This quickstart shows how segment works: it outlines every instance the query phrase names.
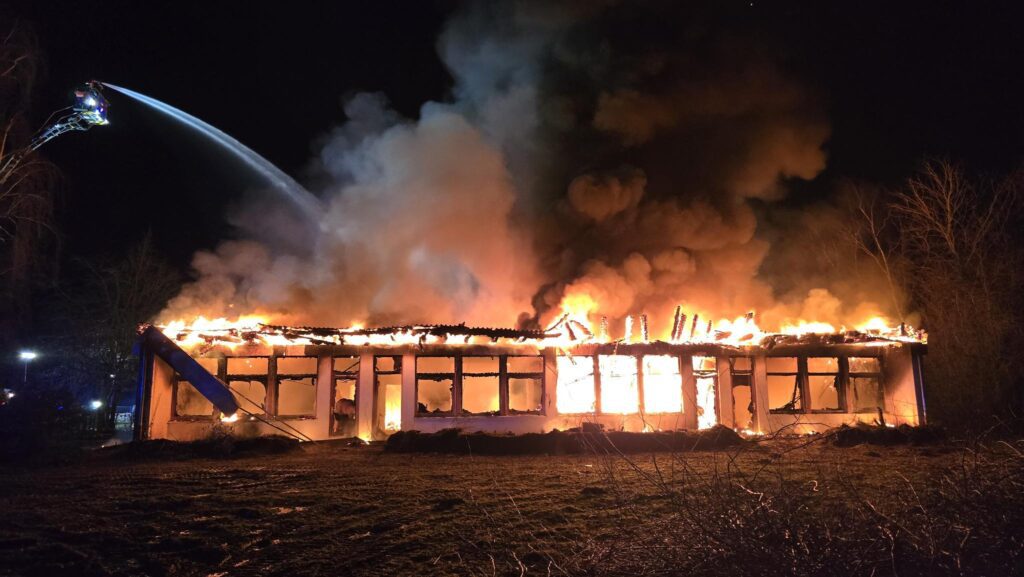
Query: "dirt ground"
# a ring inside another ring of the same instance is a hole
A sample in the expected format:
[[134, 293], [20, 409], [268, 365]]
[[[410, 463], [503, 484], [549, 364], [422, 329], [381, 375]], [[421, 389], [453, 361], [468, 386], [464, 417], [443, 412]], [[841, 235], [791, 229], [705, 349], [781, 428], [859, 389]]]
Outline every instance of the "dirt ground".
[[[742, 562], [730, 548], [758, 542], [760, 574], [897, 574], [895, 562], [886, 558], [902, 542], [883, 543], [892, 526], [883, 519], [900, 509], [904, 495], [930, 491], [964, 465], [965, 450], [954, 446], [841, 448], [803, 441], [771, 442], [726, 452], [621, 456], [599, 455], [491, 457], [385, 453], [378, 447], [304, 446], [296, 453], [225, 460], [152, 461], [102, 459], [61, 467], [0, 470], [0, 575], [143, 575], [234, 576], [257, 575], [422, 575], [672, 574], [682, 567], [693, 573], [741, 575], [716, 565]], [[851, 519], [826, 520], [830, 511], [872, 519], [872, 507], [882, 516], [862, 540], [823, 540], [821, 532], [842, 532]], [[1020, 546], [1024, 515], [1019, 501], [998, 506], [1011, 512], [992, 530], [1017, 532], [997, 547]], [[995, 553], [1001, 563], [1020, 563], [1014, 551], [970, 551], [971, 559]], [[864, 548], [849, 561], [837, 547], [848, 542]], [[834, 554], [836, 573], [824, 559]], [[845, 502], [856, 502], [853, 509], [835, 508]]]

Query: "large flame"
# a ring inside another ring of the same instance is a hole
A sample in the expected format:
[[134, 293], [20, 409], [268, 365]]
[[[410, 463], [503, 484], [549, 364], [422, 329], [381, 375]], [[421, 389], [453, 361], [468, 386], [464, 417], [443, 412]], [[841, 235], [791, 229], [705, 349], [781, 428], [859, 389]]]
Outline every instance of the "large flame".
[[[190, 321], [176, 320], [161, 327], [165, 334], [187, 350], [194, 352], [221, 346], [231, 349], [241, 345], [274, 346], [326, 344], [389, 346], [443, 344], [450, 345], [491, 345], [505, 347], [525, 346], [558, 349], [557, 362], [556, 408], [561, 414], [592, 414], [600, 404], [602, 414], [668, 414], [694, 410], [700, 429], [714, 426], [718, 421], [716, 404], [718, 377], [715, 357], [692, 356], [692, 369], [697, 391], [695, 399], [683, 398], [680, 358], [670, 355], [642, 355], [639, 362], [632, 354], [598, 355], [601, 379], [600, 398], [595, 397], [594, 356], [573, 356], [573, 347], [584, 344], [627, 343], [658, 341], [680, 344], [711, 344], [735, 347], [756, 346], [771, 338], [812, 338], [833, 334], [867, 346], [888, 346], [901, 342], [926, 342], [927, 335], [906, 325], [895, 324], [882, 315], [871, 315], [850, 329], [812, 320], [790, 319], [772, 333], [760, 328], [752, 311], [732, 319], [724, 318], [709, 322], [704, 312], [677, 310], [671, 334], [651, 335], [645, 314], [624, 318], [619, 335], [612, 334], [606, 319], [598, 315], [596, 300], [583, 293], [564, 300], [557, 322], [545, 331], [535, 331], [526, 339], [519, 332], [487, 333], [498, 329], [468, 329], [458, 324], [449, 335], [430, 326], [412, 326], [371, 330], [358, 323], [346, 329], [316, 329], [281, 327], [270, 324], [271, 317], [257, 314], [241, 316], [235, 319], [196, 317]], [[384, 388], [384, 428], [387, 433], [401, 430], [401, 385], [393, 385]], [[643, 371], [644, 393], [641, 406], [638, 369]], [[599, 325], [596, 330], [592, 323], [596, 317]]]
[[385, 387], [384, 394], [385, 407], [384, 426], [386, 432], [398, 432], [401, 428], [401, 385], [389, 385]]
[[[838, 335], [861, 336], [868, 340], [873, 338], [896, 342], [928, 342], [926, 333], [905, 324], [894, 322], [882, 315], [872, 315], [853, 325], [853, 329], [816, 320], [800, 319], [789, 319], [773, 330], [764, 330], [757, 324], [753, 311], [733, 319], [722, 318], [709, 322], [707, 315], [699, 310], [685, 311], [679, 310], [672, 328], [675, 332], [666, 328], [664, 333], [652, 339], [670, 343], [719, 344], [731, 346], [759, 345], [766, 337], [781, 335], [800, 337], [811, 335]], [[630, 315], [623, 318], [621, 334], [617, 336], [610, 333], [607, 319], [599, 316], [596, 320], [597, 302], [585, 294], [575, 293], [564, 298], [557, 322], [551, 329], [560, 329], [571, 345], [583, 342], [612, 343], [646, 342], [652, 338], [647, 334], [646, 315]], [[595, 329], [594, 322], [599, 322], [599, 328]]]
[[[908, 326], [893, 322], [881, 315], [873, 315], [854, 325], [853, 330], [814, 320], [790, 319], [772, 332], [759, 327], [752, 312], [732, 319], [724, 318], [709, 322], [708, 317], [699, 310], [682, 312], [674, 319], [678, 329], [673, 335], [667, 328], [664, 335], [649, 334], [646, 315], [631, 315], [623, 319], [622, 331], [618, 336], [609, 331], [607, 319], [597, 316], [597, 302], [588, 295], [577, 293], [565, 298], [556, 323], [549, 328], [542, 337], [526, 340], [513, 338], [489, 338], [481, 336], [467, 336], [461, 340], [449, 340], [442, 336], [424, 333], [421, 327], [402, 327], [389, 331], [366, 331], [361, 323], [346, 328], [313, 334], [313, 330], [303, 329], [277, 330], [270, 327], [270, 317], [258, 314], [244, 315], [233, 320], [198, 316], [191, 320], [178, 319], [161, 326], [164, 333], [186, 349], [208, 346], [268, 345], [275, 346], [322, 344], [341, 344], [379, 346], [438, 344], [495, 344], [505, 346], [522, 345], [565, 348], [584, 343], [643, 342], [653, 340], [675, 343], [716, 344], [731, 346], [753, 346], [774, 335], [804, 336], [854, 334], [879, 340], [875, 344], [890, 342], [926, 342], [927, 334]], [[599, 326], [594, 326], [595, 316]]]

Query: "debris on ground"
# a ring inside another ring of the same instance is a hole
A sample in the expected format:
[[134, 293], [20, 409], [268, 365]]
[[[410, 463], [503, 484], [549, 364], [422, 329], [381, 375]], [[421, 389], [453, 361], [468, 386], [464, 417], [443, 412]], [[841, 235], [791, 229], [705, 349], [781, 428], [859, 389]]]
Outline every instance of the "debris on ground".
[[903, 445], [908, 444], [917, 445], [936, 444], [946, 440], [946, 435], [943, 429], [933, 426], [927, 426], [914, 427], [907, 425], [893, 427], [862, 424], [858, 424], [854, 426], [843, 425], [834, 431], [832, 436], [833, 444], [838, 447], [851, 447], [864, 444], [884, 446]]
[[550, 454], [554, 455], [577, 454], [596, 451], [603, 453], [620, 453], [700, 451], [726, 449], [746, 442], [732, 429], [720, 425], [709, 429], [697, 431], [647, 432], [602, 431], [592, 428], [582, 428], [566, 431], [554, 431], [547, 433], [529, 433], [520, 435], [483, 433], [467, 433], [457, 428], [447, 429], [434, 433], [424, 433], [416, 431], [400, 431], [390, 436], [385, 446], [385, 451], [399, 453], [437, 453], [499, 455], [533, 455]]
[[278, 435], [241, 438], [225, 435], [217, 435], [201, 440], [184, 442], [161, 439], [138, 441], [99, 450], [100, 455], [117, 459], [134, 460], [180, 460], [196, 458], [226, 459], [231, 458], [283, 454], [298, 450], [300, 442], [294, 438]]

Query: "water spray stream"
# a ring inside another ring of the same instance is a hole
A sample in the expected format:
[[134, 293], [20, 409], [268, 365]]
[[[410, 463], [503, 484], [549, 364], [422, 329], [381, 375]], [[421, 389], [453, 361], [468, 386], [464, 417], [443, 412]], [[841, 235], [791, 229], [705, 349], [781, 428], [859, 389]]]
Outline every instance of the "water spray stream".
[[167, 115], [201, 133], [229, 151], [262, 176], [277, 190], [298, 206], [308, 217], [315, 218], [319, 211], [319, 203], [318, 199], [272, 163], [221, 130], [191, 115], [160, 101], [126, 88], [103, 82], [103, 85], [117, 91]]

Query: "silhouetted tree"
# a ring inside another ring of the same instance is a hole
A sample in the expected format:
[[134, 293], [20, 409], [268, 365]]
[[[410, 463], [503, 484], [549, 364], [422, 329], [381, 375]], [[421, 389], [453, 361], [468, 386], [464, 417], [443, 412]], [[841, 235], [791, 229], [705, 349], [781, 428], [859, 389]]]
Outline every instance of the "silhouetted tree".
[[919, 313], [929, 333], [929, 352], [924, 362], [930, 413], [947, 421], [980, 424], [979, 417], [1021, 417], [1024, 364], [1019, 351], [1024, 343], [1024, 310], [1022, 306], [1024, 248], [1021, 244], [1020, 229], [1024, 204], [1024, 173], [1017, 171], [995, 181], [969, 177], [961, 167], [947, 162], [930, 162], [901, 188], [875, 195], [856, 190], [850, 239], [882, 269], [890, 283], [897, 307], [905, 294], [910, 307]]
[[40, 66], [41, 59], [35, 38], [26, 25], [15, 23], [10, 29], [0, 31], [0, 147], [0, 276], [3, 280], [0, 292], [0, 324], [0, 339], [14, 328], [25, 325], [31, 317], [30, 294], [35, 274], [48, 271], [39, 255], [46, 245], [52, 224], [53, 197], [56, 175], [54, 167], [29, 149], [32, 133], [28, 118], [31, 95]]
[[120, 259], [79, 261], [82, 281], [62, 288], [63, 295], [51, 329], [54, 333], [46, 347], [60, 358], [50, 379], [54, 385], [78, 390], [82, 400], [95, 399], [103, 402], [100, 421], [112, 427], [115, 407], [120, 397], [134, 387], [137, 375], [137, 362], [132, 353], [138, 326], [152, 319], [180, 288], [181, 280], [177, 271], [165, 263], [155, 251], [149, 235]]

